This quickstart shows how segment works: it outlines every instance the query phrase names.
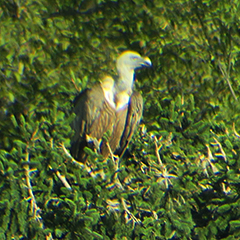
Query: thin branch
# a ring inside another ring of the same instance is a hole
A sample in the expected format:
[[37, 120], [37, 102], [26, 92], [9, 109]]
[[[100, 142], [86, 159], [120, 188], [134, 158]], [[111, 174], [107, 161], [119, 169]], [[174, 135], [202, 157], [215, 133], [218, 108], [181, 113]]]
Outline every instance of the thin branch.
[[235, 100], [237, 101], [237, 98], [235, 93], [233, 89], [229, 79], [230, 71], [231, 59], [229, 55], [229, 61], [228, 70], [227, 72], [225, 66], [223, 67], [221, 63], [219, 62], [221, 61], [218, 61], [218, 65], [221, 72], [223, 76], [226, 80], [230, 89], [231, 92]]
[[235, 136], [240, 139], [240, 134], [236, 131], [235, 127], [235, 123], [233, 123], [233, 131]]
[[121, 198], [122, 205], [124, 210], [130, 218], [130, 222], [132, 219], [135, 226], [136, 223], [141, 223], [141, 220], [136, 218], [128, 209], [127, 207], [126, 200], [123, 198]]
[[46, 240], [53, 240], [52, 234], [50, 233], [46, 236]]
[[82, 168], [83, 168], [86, 166], [80, 162], [76, 161], [71, 155], [65, 147], [63, 143], [60, 144], [60, 145], [62, 148], [65, 154], [70, 158], [72, 162]]
[[91, 177], [95, 178], [96, 176], [92, 171], [92, 169], [85, 164], [82, 163], [75, 160], [68, 151], [65, 147], [63, 143], [61, 144], [60, 145], [64, 152], [67, 156], [70, 160], [71, 158], [72, 163], [73, 163], [78, 166], [82, 168], [85, 168], [90, 175]]
[[158, 146], [157, 139], [155, 135], [154, 137], [155, 151], [158, 161], [158, 162], [162, 167], [162, 163], [161, 158], [159, 152], [159, 151], [162, 147], [162, 145]]
[[[32, 212], [32, 215], [35, 220], [40, 223], [41, 228], [45, 228], [43, 226], [41, 215], [39, 213], [41, 209], [37, 206], [37, 203], [34, 194], [32, 190], [32, 187], [30, 177], [30, 169], [28, 164], [27, 164], [22, 167], [25, 169], [25, 177], [26, 183], [28, 190], [28, 192], [30, 196], [30, 200]], [[26, 156], [25, 158], [26, 162], [29, 162], [29, 157], [28, 146], [27, 144], [26, 151]]]
[[[25, 170], [26, 183], [30, 197], [29, 199], [30, 199], [31, 204], [32, 214], [35, 220], [39, 222], [42, 229], [44, 229], [44, 227], [40, 213], [39, 213], [41, 209], [37, 206], [37, 203], [35, 197], [33, 193], [32, 188], [30, 177], [30, 172], [31, 174], [32, 170], [30, 170], [29, 165], [24, 165], [24, 167], [23, 167]], [[30, 140], [33, 141], [34, 141], [39, 129], [37, 128], [36, 128], [32, 135]], [[26, 151], [26, 156], [25, 158], [26, 162], [30, 162], [29, 159], [28, 145], [27, 144]], [[47, 235], [46, 236], [46, 240], [53, 240], [52, 234], [51, 232]]]
[[106, 145], [109, 151], [112, 161], [113, 162], [115, 171], [117, 171], [119, 166], [118, 167], [119, 161], [117, 161], [115, 163], [115, 157], [116, 159], [116, 160], [120, 159], [119, 158], [115, 156], [114, 155], [109, 144], [109, 142], [106, 142]]
[[[67, 181], [65, 176], [60, 174], [60, 172], [59, 171], [55, 171], [55, 172], [57, 176], [61, 181], [65, 187], [71, 190], [72, 190], [72, 189], [70, 185]], [[54, 169], [49, 165], [49, 167], [52, 171]]]
[[115, 156], [114, 155], [108, 142], [106, 142], [106, 144], [108, 148], [109, 152], [111, 156], [111, 160], [112, 159], [115, 172], [114, 177], [114, 182], [118, 188], [122, 189], [122, 190], [124, 189], [118, 177], [119, 163], [119, 157]]
[[215, 143], [211, 143], [211, 145], [216, 146], [217, 145], [218, 146], [221, 153], [222, 154], [219, 154], [215, 153], [215, 156], [219, 156], [218, 155], [222, 157], [223, 157], [224, 160], [227, 161], [227, 156], [224, 150], [223, 149], [223, 148], [220, 142], [214, 137], [213, 137], [215, 141]]
[[78, 87], [77, 86], [77, 85], [74, 80], [75, 79], [71, 78], [71, 82], [72, 82], [75, 88], [79, 93], [81, 89]]

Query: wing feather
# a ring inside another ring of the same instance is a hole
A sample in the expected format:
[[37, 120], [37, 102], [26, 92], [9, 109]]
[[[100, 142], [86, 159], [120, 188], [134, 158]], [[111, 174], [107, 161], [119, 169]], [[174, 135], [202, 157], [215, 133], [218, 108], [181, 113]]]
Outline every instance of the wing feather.
[[81, 93], [76, 98], [74, 102], [74, 112], [76, 116], [72, 124], [72, 128], [74, 129], [75, 133], [72, 139], [71, 144], [71, 153], [74, 158], [79, 161], [85, 161], [84, 157], [85, 155], [83, 150], [85, 146], [89, 146], [86, 137], [88, 136], [95, 139], [100, 140], [105, 132], [109, 130], [113, 132], [113, 126], [115, 119], [115, 109], [106, 101], [103, 90], [100, 84], [95, 84], [92, 89], [87, 89]]
[[119, 155], [121, 157], [124, 153], [138, 125], [142, 117], [143, 109], [143, 99], [140, 93], [135, 91], [134, 91], [130, 99], [130, 103], [129, 103], [127, 115], [126, 120], [125, 128], [122, 135], [120, 143], [120, 147], [116, 150], [115, 154]]

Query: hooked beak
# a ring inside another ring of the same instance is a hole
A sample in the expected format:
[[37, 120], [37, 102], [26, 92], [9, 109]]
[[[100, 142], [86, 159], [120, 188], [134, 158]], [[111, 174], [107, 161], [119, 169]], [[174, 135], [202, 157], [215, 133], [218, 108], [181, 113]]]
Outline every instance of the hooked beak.
[[148, 67], [152, 66], [152, 62], [151, 61], [148, 57], [144, 57], [142, 62], [142, 66], [144, 66]]

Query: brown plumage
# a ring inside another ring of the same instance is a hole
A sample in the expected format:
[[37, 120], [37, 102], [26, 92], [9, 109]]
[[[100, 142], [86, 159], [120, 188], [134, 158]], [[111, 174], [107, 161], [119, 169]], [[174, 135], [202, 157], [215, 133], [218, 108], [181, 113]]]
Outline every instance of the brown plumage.
[[117, 59], [117, 68], [119, 76], [115, 84], [111, 77], [107, 77], [100, 83], [93, 86], [92, 89], [87, 89], [78, 95], [74, 102], [74, 110], [76, 117], [72, 124], [75, 134], [72, 139], [71, 144], [71, 154], [77, 161], [86, 162], [86, 155], [83, 148], [86, 146], [100, 153], [105, 157], [110, 153], [102, 137], [107, 131], [110, 133], [109, 142], [112, 151], [120, 156], [122, 156], [128, 145], [136, 128], [139, 123], [142, 116], [143, 108], [143, 100], [141, 95], [137, 92], [133, 91], [134, 73], [135, 69], [145, 66], [151, 66], [151, 61], [148, 57], [143, 58], [138, 53], [131, 51], [124, 51]]
[[[130, 97], [128, 92], [127, 91], [123, 91], [121, 92], [116, 94], [115, 99], [116, 108], [115, 111], [115, 116], [116, 114], [115, 121], [113, 131], [113, 132], [109, 140], [109, 144], [112, 151], [114, 153], [117, 148], [120, 148], [120, 142], [126, 123], [127, 116], [129, 104]], [[109, 153], [109, 150], [106, 145], [104, 141], [101, 147], [101, 152], [104, 157], [107, 157]]]
[[74, 135], [71, 142], [71, 153], [73, 157], [79, 161], [85, 162], [85, 156], [84, 147], [87, 146], [95, 150], [99, 151], [99, 146], [97, 146], [97, 141], [99, 144], [101, 140], [104, 133], [108, 131], [112, 133], [113, 129], [113, 125], [115, 120], [115, 105], [113, 101], [113, 85], [114, 83], [112, 77], [106, 77], [102, 82], [94, 85], [91, 89], [87, 89], [80, 93], [80, 95], [75, 99], [74, 104], [74, 112], [76, 116], [72, 124], [72, 128], [76, 131]]
[[139, 123], [142, 117], [143, 111], [143, 99], [140, 93], [135, 91], [134, 91], [132, 95], [131, 96], [128, 108], [127, 116], [124, 130], [120, 140], [120, 142], [119, 146], [114, 153], [121, 157], [124, 153]]

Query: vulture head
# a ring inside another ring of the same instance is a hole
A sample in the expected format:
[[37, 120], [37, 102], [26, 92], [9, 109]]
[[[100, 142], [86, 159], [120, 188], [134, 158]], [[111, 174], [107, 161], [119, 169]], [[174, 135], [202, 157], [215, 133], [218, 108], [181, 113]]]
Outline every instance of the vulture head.
[[117, 59], [117, 68], [120, 73], [124, 68], [130, 70], [134, 70], [138, 68], [140, 68], [144, 66], [150, 66], [152, 65], [151, 60], [147, 57], [142, 57], [139, 53], [132, 51], [124, 51]]
[[134, 51], [124, 51], [117, 59], [117, 60], [116, 64], [119, 76], [117, 86], [115, 91], [119, 92], [127, 90], [131, 93], [132, 92], [134, 77], [134, 70], [145, 66], [148, 67], [152, 65], [151, 60], [147, 57], [143, 57], [138, 53]]

